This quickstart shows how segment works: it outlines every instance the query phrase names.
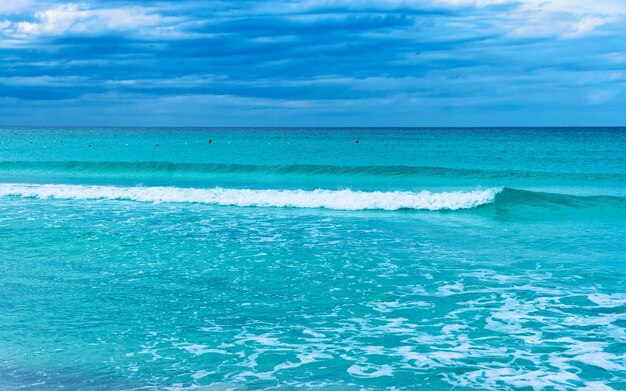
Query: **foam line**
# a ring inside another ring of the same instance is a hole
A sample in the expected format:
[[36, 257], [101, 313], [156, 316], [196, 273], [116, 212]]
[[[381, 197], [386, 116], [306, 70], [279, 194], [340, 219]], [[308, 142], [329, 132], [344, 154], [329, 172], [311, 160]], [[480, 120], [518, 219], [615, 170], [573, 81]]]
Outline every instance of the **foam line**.
[[468, 191], [436, 192], [423, 191], [419, 192], [369, 192], [345, 190], [263, 190], [212, 188], [208, 189], [169, 187], [133, 187], [33, 184], [0, 184], [0, 196], [15, 196], [27, 198], [91, 200], [129, 200], [142, 202], [195, 203], [234, 206], [314, 208], [324, 208], [338, 210], [397, 210], [404, 209], [427, 210], [450, 210], [467, 209], [493, 202], [495, 197], [502, 189], [498, 188], [480, 189]]

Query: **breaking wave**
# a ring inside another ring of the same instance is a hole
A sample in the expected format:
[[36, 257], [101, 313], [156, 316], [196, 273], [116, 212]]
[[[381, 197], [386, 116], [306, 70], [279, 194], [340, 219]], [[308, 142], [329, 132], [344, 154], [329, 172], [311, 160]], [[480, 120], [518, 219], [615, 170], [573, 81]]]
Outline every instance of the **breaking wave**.
[[206, 189], [173, 187], [136, 187], [35, 184], [34, 184], [0, 184], [0, 197], [14, 196], [26, 198], [88, 200], [124, 200], [160, 203], [197, 203], [229, 206], [258, 207], [324, 208], [338, 210], [399, 210], [403, 209], [424, 210], [451, 210], [468, 209], [493, 202], [496, 196], [502, 189], [498, 188], [478, 189], [469, 191], [437, 192], [424, 191], [416, 192], [395, 191], [391, 192], [376, 191], [372, 192], [345, 190], [262, 190], [215, 188]]

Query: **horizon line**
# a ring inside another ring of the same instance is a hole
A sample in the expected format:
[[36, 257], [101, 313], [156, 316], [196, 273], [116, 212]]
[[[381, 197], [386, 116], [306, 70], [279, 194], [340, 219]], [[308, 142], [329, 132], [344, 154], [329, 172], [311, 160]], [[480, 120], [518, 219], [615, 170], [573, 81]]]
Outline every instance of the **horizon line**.
[[231, 129], [253, 128], [288, 129], [294, 128], [303, 129], [539, 129], [543, 128], [550, 129], [569, 129], [592, 128], [626, 128], [626, 125], [537, 125], [515, 126], [510, 125], [500, 126], [496, 125], [480, 126], [395, 126], [388, 125], [384, 126], [358, 126], [354, 125], [346, 126], [303, 126], [291, 125], [270, 126], [266, 125], [254, 126], [246, 125], [242, 126], [232, 125], [179, 125], [161, 125], [157, 126], [151, 125], [0, 125], [0, 129], [13, 128], [72, 128], [76, 129], [85, 128], [134, 128], [143, 129], [147, 128], [156, 129], [174, 129], [178, 128], [197, 129], [206, 129], [210, 128]]

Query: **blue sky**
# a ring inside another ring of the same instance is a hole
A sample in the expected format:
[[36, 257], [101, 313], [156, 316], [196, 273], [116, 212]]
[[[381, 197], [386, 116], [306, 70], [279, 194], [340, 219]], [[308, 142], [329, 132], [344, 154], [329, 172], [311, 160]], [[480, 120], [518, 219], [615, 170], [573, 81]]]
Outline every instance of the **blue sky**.
[[419, 0], [199, 1], [117, 0], [74, 2], [46, 0], [0, 0], [0, 125], [324, 126], [375, 126], [626, 125], [626, 0]]

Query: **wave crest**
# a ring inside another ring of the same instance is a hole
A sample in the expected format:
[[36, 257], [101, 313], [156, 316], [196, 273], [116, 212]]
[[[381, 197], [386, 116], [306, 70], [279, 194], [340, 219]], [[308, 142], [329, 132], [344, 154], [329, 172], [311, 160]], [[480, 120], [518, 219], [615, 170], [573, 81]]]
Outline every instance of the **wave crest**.
[[322, 208], [338, 210], [398, 210], [403, 209], [426, 210], [449, 210], [468, 209], [493, 202], [496, 195], [503, 189], [499, 188], [479, 189], [470, 191], [438, 192], [433, 193], [428, 191], [414, 192], [397, 191], [393, 192], [370, 192], [346, 190], [263, 190], [214, 188], [208, 189], [169, 187], [129, 187], [107, 186], [11, 184], [0, 184], [0, 196], [15, 196], [27, 198], [88, 200], [127, 200], [143, 202], [198, 203], [231, 206], [314, 208]]

